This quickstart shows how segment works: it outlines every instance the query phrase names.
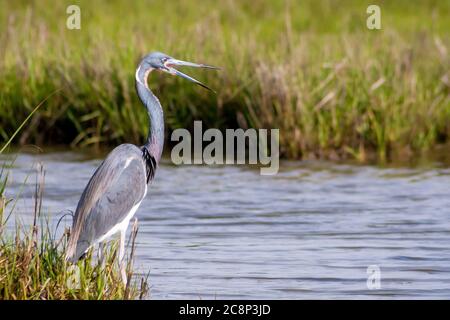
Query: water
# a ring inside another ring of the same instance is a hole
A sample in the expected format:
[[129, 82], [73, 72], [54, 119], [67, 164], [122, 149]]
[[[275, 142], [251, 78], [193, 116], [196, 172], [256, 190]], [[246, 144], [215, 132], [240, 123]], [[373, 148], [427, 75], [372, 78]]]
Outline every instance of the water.
[[[259, 176], [259, 170], [240, 166], [215, 167], [197, 166], [173, 166], [167, 161], [162, 164], [150, 189], [137, 214], [139, 227], [136, 269], [144, 273], [150, 272], [150, 294], [152, 299], [233, 299], [312, 299], [335, 298], [351, 299], [380, 298], [450, 298], [450, 168], [438, 165], [419, 168], [383, 168], [364, 166], [341, 165], [319, 162], [284, 162], [277, 176]], [[12, 171], [10, 195], [18, 192], [33, 163], [41, 160], [47, 168], [44, 207], [56, 221], [64, 209], [74, 210], [83, 188], [100, 162], [75, 153], [53, 153], [37, 156], [23, 154], [19, 156]], [[22, 199], [18, 205], [18, 216], [23, 218], [31, 215], [34, 175], [22, 192]], [[381, 273], [381, 289], [369, 290], [367, 286], [367, 267], [377, 265]]]

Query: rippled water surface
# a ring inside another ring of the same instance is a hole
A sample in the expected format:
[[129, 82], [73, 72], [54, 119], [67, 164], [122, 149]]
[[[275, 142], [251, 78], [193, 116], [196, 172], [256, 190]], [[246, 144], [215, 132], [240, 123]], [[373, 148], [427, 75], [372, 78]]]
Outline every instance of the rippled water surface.
[[[143, 273], [150, 272], [151, 298], [157, 299], [206, 298], [278, 299], [367, 298], [450, 298], [450, 169], [439, 165], [423, 168], [381, 168], [366, 166], [339, 165], [320, 162], [283, 162], [279, 174], [274, 176], [259, 176], [259, 170], [238, 166], [217, 167], [195, 166], [173, 166], [167, 161], [162, 164], [151, 187], [137, 214], [139, 227], [136, 268]], [[81, 193], [100, 160], [90, 160], [78, 153], [52, 153], [36, 156], [21, 154], [13, 167], [9, 195], [18, 193], [26, 176], [31, 174], [29, 182], [22, 190], [22, 200], [18, 204], [18, 215], [25, 220], [31, 213], [34, 175], [32, 165], [41, 160], [46, 169], [46, 179], [44, 209], [56, 220], [64, 209], [74, 210]], [[379, 266], [381, 274], [381, 290], [369, 290], [367, 286], [367, 268], [371, 265]]]

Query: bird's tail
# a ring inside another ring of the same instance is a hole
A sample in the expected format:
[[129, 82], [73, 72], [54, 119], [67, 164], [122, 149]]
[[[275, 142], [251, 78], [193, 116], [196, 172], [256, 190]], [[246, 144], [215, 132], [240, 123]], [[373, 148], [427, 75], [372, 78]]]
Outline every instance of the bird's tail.
[[81, 230], [79, 226], [79, 221], [75, 218], [78, 216], [75, 216], [72, 227], [71, 229], [65, 256], [66, 261], [74, 263], [74, 262], [78, 261], [84, 252], [84, 251], [80, 253], [80, 248], [85, 246], [84, 245], [84, 241], [80, 241], [79, 237], [80, 235]]
[[82, 241], [77, 242], [74, 247], [68, 246], [65, 256], [66, 261], [70, 263], [75, 263], [82, 258], [83, 258], [90, 246], [89, 245], [86, 241], [80, 242]]
[[75, 258], [76, 254], [77, 242], [74, 238], [73, 232], [72, 234], [71, 232], [69, 239], [65, 255], [66, 262], [67, 261], [71, 263], [78, 261], [79, 260]]

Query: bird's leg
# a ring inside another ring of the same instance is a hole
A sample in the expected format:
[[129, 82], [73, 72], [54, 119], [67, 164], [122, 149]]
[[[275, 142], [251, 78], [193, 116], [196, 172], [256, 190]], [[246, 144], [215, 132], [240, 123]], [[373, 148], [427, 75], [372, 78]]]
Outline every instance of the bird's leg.
[[120, 233], [120, 237], [119, 256], [119, 266], [122, 280], [125, 286], [127, 283], [126, 267], [124, 259], [125, 251], [125, 242], [126, 230], [121, 230]]

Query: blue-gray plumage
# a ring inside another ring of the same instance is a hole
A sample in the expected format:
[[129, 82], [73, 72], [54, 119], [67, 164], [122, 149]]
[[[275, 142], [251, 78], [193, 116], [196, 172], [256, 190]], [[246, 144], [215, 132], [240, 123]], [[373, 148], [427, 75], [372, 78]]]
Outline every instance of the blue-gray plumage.
[[164, 141], [164, 120], [162, 107], [157, 97], [152, 93], [147, 84], [148, 75], [152, 70], [157, 70], [180, 76], [209, 89], [202, 83], [175, 69], [174, 66], [186, 66], [217, 69], [211, 66], [187, 62], [175, 59], [162, 53], [154, 52], [144, 57], [137, 68], [135, 75], [137, 93], [148, 112], [150, 129], [146, 143], [141, 148], [131, 144], [123, 144], [115, 148], [107, 157], [94, 173], [87, 185], [80, 199], [75, 214], [65, 259], [74, 262], [78, 260], [94, 245], [105, 242], [116, 233], [120, 234], [119, 260], [122, 278], [126, 283], [125, 269], [123, 263], [125, 235], [129, 222], [147, 193], [147, 185], [153, 178], [162, 154]]

